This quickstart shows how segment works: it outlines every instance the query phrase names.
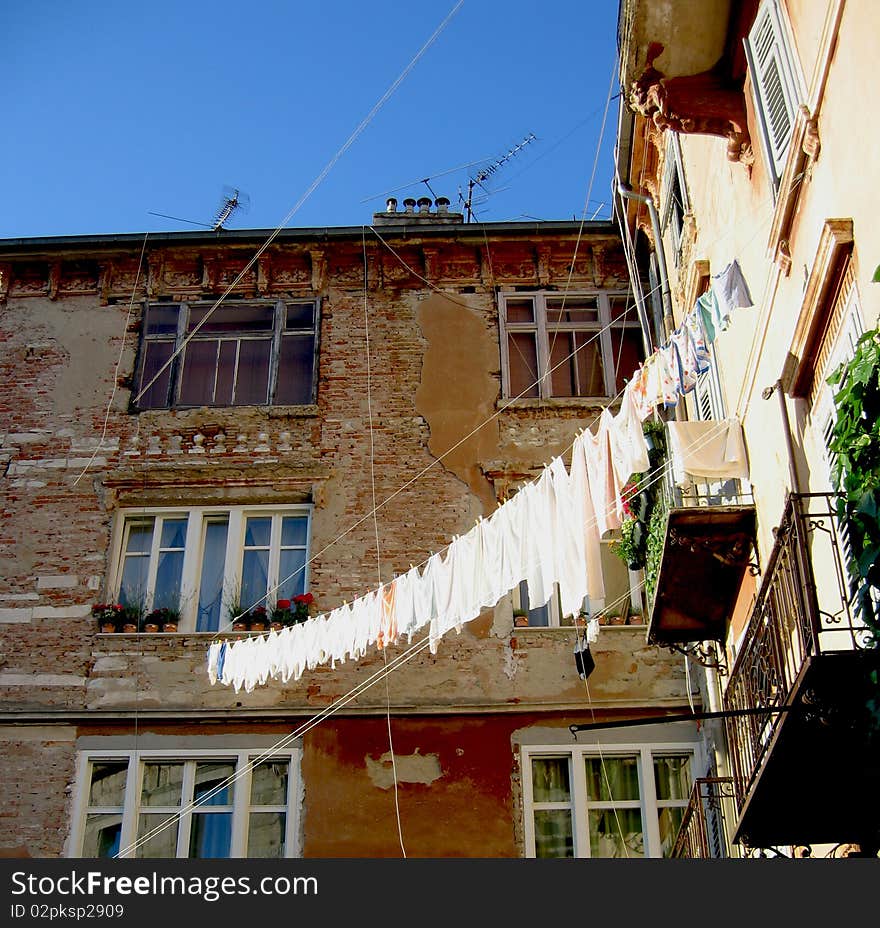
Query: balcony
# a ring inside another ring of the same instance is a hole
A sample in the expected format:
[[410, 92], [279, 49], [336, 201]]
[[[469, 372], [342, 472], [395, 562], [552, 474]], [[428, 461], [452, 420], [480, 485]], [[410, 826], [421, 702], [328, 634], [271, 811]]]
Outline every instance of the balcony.
[[732, 856], [727, 837], [729, 833], [727, 822], [732, 805], [733, 791], [733, 779], [729, 777], [708, 777], [695, 780], [688, 805], [686, 809], [670, 856], [676, 858], [699, 859], [712, 859], [727, 858]]
[[779, 525], [774, 546], [723, 699], [729, 753], [736, 797], [737, 819], [733, 840], [754, 848], [847, 842], [877, 847], [880, 842], [880, 734], [874, 730], [867, 703], [878, 694], [870, 675], [880, 664], [880, 651], [869, 649], [866, 629], [852, 612], [853, 591], [846, 569], [847, 528], [838, 521], [831, 494], [791, 495]]
[[647, 583], [649, 601], [648, 643], [687, 651], [702, 642], [724, 642], [728, 626], [747, 569], [752, 566], [756, 525], [755, 507], [749, 484], [737, 478], [683, 482], [673, 478], [671, 462], [667, 462], [650, 529], [649, 548], [655, 533], [662, 538], [659, 557], [652, 559], [649, 553]]

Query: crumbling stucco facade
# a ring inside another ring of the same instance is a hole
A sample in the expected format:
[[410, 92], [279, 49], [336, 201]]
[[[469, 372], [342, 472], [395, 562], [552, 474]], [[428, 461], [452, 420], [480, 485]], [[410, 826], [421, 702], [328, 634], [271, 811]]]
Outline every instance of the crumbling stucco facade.
[[[308, 587], [322, 612], [352, 600], [440, 550], [571, 444], [576, 432], [594, 422], [603, 404], [593, 399], [517, 400], [503, 395], [498, 291], [629, 289], [623, 251], [609, 223], [407, 224], [404, 218], [373, 228], [285, 230], [263, 251], [264, 234], [230, 232], [0, 242], [0, 424], [3, 512], [0, 540], [0, 691], [2, 695], [2, 775], [8, 797], [0, 814], [0, 846], [20, 856], [82, 855], [83, 755], [196, 746], [207, 756], [249, 743], [262, 751], [315, 720], [294, 742], [298, 746], [288, 816], [296, 822], [287, 852], [319, 857], [397, 856], [396, 794], [408, 856], [523, 856], [519, 743], [537, 724], [569, 742], [568, 725], [676, 712], [689, 704], [682, 660], [647, 645], [641, 626], [605, 627], [594, 649], [596, 668], [587, 687], [574, 668], [572, 626], [514, 629], [510, 597], [441, 641], [437, 653], [422, 652], [342, 706], [340, 700], [406, 651], [405, 643], [332, 668], [323, 665], [284, 685], [272, 682], [249, 693], [208, 683], [204, 657], [215, 632], [196, 632], [192, 614], [171, 634], [101, 634], [90, 612], [92, 604], [113, 599], [121, 511], [200, 508], [309, 506]], [[137, 408], [145, 304], [316, 300], [316, 376], [311, 404]], [[626, 593], [626, 574], [608, 558], [607, 599]]]

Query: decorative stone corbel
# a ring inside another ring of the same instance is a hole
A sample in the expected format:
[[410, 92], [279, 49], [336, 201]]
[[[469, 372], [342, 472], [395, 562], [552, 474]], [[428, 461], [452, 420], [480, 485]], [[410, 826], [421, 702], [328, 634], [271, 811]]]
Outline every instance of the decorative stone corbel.
[[641, 76], [630, 87], [629, 104], [662, 130], [670, 129], [685, 134], [706, 134], [724, 137], [728, 139], [727, 154], [728, 160], [749, 165], [753, 164], [753, 155], [747, 124], [744, 97], [741, 88], [731, 86], [713, 69], [695, 74], [667, 78], [652, 63], [664, 50], [662, 43], [652, 42], [648, 48], [646, 67]]

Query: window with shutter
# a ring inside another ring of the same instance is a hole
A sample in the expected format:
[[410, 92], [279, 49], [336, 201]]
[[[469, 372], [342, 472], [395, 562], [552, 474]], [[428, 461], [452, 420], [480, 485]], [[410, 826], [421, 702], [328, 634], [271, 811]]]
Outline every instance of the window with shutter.
[[756, 111], [761, 127], [767, 161], [774, 187], [777, 187], [785, 165], [799, 98], [798, 85], [791, 54], [786, 37], [777, 0], [765, 0], [745, 41], [745, 48], [756, 96]]

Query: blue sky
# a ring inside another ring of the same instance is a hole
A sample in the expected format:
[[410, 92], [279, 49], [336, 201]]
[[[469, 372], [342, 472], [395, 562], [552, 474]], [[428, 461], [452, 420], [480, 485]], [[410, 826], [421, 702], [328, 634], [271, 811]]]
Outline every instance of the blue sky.
[[[497, 162], [531, 134], [536, 138], [498, 166], [474, 201], [476, 220], [608, 218], [618, 99], [612, 99], [603, 125], [608, 96], [617, 93], [616, 44], [617, 0], [459, 0], [283, 2], [279, 0], [153, 0], [149, 3], [52, 0], [9, 3], [4, 11], [2, 102], [5, 140], [0, 149], [4, 193], [0, 206], [0, 238], [190, 230], [212, 222], [227, 188], [240, 188], [249, 198], [248, 210], [235, 212], [227, 229], [366, 225], [389, 197], [447, 196], [457, 209], [473, 175]], [[374, 115], [369, 115], [451, 13], [445, 26]], [[365, 121], [364, 127], [336, 161], [332, 161]], [[151, 213], [191, 220], [180, 223]]]

